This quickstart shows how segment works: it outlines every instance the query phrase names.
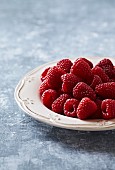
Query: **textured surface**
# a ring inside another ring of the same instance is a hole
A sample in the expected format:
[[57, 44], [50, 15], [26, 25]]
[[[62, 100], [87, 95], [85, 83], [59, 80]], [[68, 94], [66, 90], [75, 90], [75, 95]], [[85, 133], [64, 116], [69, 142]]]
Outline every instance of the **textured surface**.
[[74, 57], [79, 55], [92, 56], [115, 56], [115, 0], [99, 0], [95, 1], [91, 0], [29, 0], [19, 0], [21, 1], [13, 0], [12, 1], [6, 0], [0, 0], [0, 79], [0, 170], [39, 170], [59, 170], [63, 169], [67, 170], [80, 169], [88, 170], [92, 169], [105, 170], [115, 170], [115, 130], [106, 132], [85, 132], [65, 130], [49, 126], [34, 120], [22, 112], [15, 102], [13, 95], [15, 86], [23, 75], [35, 67], [52, 60], [63, 58], [63, 56]]

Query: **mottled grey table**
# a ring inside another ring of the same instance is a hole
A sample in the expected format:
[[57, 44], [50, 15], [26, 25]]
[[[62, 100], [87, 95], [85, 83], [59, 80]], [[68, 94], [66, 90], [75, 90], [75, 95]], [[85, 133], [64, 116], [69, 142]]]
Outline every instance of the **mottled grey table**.
[[115, 0], [34, 0], [0, 0], [0, 170], [79, 170], [115, 170], [115, 130], [103, 132], [85, 132], [66, 130], [49, 126], [43, 123], [34, 120], [21, 111], [14, 100], [13, 94], [15, 87], [24, 74], [39, 65], [55, 59], [60, 59], [64, 57], [73, 57], [81, 55], [89, 56], [115, 56]]

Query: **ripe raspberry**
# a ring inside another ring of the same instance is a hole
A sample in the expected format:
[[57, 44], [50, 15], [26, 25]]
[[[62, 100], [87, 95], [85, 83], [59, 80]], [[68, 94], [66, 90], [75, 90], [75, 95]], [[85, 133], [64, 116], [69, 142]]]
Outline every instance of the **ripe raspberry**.
[[66, 100], [70, 98], [70, 96], [66, 94], [61, 94], [63, 95], [59, 95], [61, 96], [57, 98], [52, 104], [52, 111], [56, 112], [57, 113], [63, 114], [64, 112], [63, 108], [64, 106], [64, 102], [65, 104]]
[[57, 92], [55, 90], [49, 89], [45, 91], [44, 92], [42, 95], [41, 99], [43, 103], [46, 107], [50, 109], [52, 104], [54, 101], [58, 96]]
[[62, 88], [59, 88], [57, 91], [58, 95], [61, 96], [59, 95], [63, 94]]
[[111, 73], [111, 78], [115, 79], [115, 68], [114, 68]]
[[96, 65], [102, 68], [109, 77], [110, 78], [112, 78], [112, 71], [114, 67], [112, 62], [111, 61], [111, 60], [105, 58], [105, 59], [102, 60]]
[[48, 70], [51, 68], [49, 67], [45, 69], [41, 75], [41, 81], [44, 81], [46, 79]]
[[68, 73], [70, 72], [70, 69], [73, 64], [69, 59], [64, 59], [60, 60], [57, 64], [57, 66], [63, 70]]
[[95, 113], [89, 118], [93, 119], [102, 119], [102, 112], [101, 108], [102, 100], [96, 99], [95, 104], [96, 102], [97, 108], [97, 109]]
[[79, 58], [73, 63], [76, 63], [81, 60], [83, 60], [87, 63], [89, 64], [90, 68], [93, 68], [93, 63], [92, 62], [85, 58]]
[[109, 83], [105, 83], [97, 85], [95, 89], [95, 92], [104, 99], [115, 99], [115, 82], [107, 82]]
[[42, 95], [44, 91], [49, 89], [50, 87], [48, 84], [47, 79], [43, 81], [40, 86], [39, 89], [40, 97]]
[[91, 84], [91, 83], [93, 79], [93, 75], [91, 71], [91, 69], [88, 63], [83, 60], [79, 60], [79, 61], [74, 63], [70, 70], [71, 73], [74, 74], [79, 77], [83, 79], [83, 81], [87, 83], [87, 84]]
[[52, 89], [59, 89], [61, 87], [62, 83], [61, 79], [61, 75], [65, 74], [65, 72], [61, 69], [55, 66], [51, 68], [50, 68], [47, 74], [47, 77], [48, 83]]
[[110, 79], [111, 82], [115, 82], [115, 79]]
[[72, 73], [68, 73], [66, 74], [65, 74], [61, 76], [61, 80], [63, 81], [62, 87], [62, 91], [65, 93], [67, 93], [71, 94], [73, 90], [73, 88], [80, 80], [81, 82], [81, 79], [73, 74]]
[[104, 69], [106, 66], [110, 66], [113, 70], [113, 64], [110, 59], [105, 58], [105, 59], [102, 60], [96, 65]]
[[115, 74], [114, 70], [112, 70], [108, 67], [107, 69], [107, 66], [105, 70], [104, 68], [105, 73], [107, 74], [109, 78], [111, 78], [115, 76]]
[[95, 102], [90, 99], [86, 97], [82, 99], [79, 104], [77, 110], [77, 117], [82, 120], [86, 119], [90, 117], [95, 113], [97, 109], [97, 104], [96, 106]]
[[115, 100], [109, 99], [105, 99], [107, 100], [103, 100], [102, 102], [101, 109], [102, 107], [103, 118], [106, 119], [111, 119], [115, 118]]
[[112, 76], [115, 75], [113, 69], [114, 69], [113, 62], [112, 64], [111, 60], [104, 58], [106, 59], [101, 60], [97, 65], [97, 66], [101, 67], [108, 76], [110, 78], [114, 77]]
[[91, 100], [95, 100], [96, 99], [96, 95], [92, 88], [85, 83], [83, 82], [79, 82], [73, 89], [73, 95], [76, 99], [80, 100], [85, 97], [89, 97]]
[[98, 75], [101, 79], [103, 83], [109, 82], [110, 81], [109, 78], [101, 67], [97, 66], [92, 69], [92, 73], [95, 75]]
[[71, 99], [67, 99], [64, 105], [64, 113], [66, 116], [73, 117], [77, 117], [76, 111], [79, 103], [79, 101], [73, 98]]
[[96, 85], [101, 84], [102, 84], [102, 80], [101, 79], [98, 75], [94, 75], [93, 81], [92, 82], [90, 86], [91, 88], [95, 90]]
[[112, 70], [109, 66], [103, 69], [108, 76], [110, 78], [111, 78], [115, 77], [115, 70], [113, 68]]

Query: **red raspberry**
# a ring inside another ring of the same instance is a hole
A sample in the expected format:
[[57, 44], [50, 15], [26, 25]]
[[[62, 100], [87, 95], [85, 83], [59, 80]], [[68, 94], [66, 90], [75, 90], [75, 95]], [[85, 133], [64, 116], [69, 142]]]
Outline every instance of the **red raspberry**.
[[109, 83], [105, 83], [97, 85], [95, 89], [95, 92], [104, 99], [115, 99], [115, 82], [107, 82]]
[[93, 68], [93, 63], [92, 62], [85, 58], [79, 58], [73, 63], [76, 63], [81, 60], [83, 60], [87, 63], [89, 64], [90, 68]]
[[85, 97], [89, 97], [91, 100], [95, 100], [96, 99], [96, 95], [92, 88], [85, 83], [83, 82], [79, 82], [73, 89], [73, 95], [76, 99], [80, 100]]
[[112, 78], [112, 71], [114, 67], [112, 62], [111, 61], [111, 60], [104, 58], [106, 59], [101, 60], [97, 65], [97, 66], [101, 67], [110, 78]]
[[79, 60], [79, 61], [74, 63], [70, 70], [71, 73], [74, 74], [84, 80], [84, 82], [88, 83], [86, 84], [91, 84], [91, 83], [93, 79], [93, 75], [91, 71], [91, 69], [88, 63], [83, 60]]
[[52, 89], [59, 89], [61, 87], [62, 83], [61, 79], [61, 75], [65, 74], [65, 72], [61, 69], [55, 66], [51, 68], [50, 68], [47, 74], [47, 77], [48, 83]]
[[112, 71], [111, 78], [115, 79], [115, 67]]
[[97, 109], [97, 104], [96, 106], [95, 102], [90, 99], [86, 97], [82, 99], [79, 104], [77, 110], [77, 117], [82, 120], [86, 119], [90, 117], [95, 113]]
[[54, 101], [58, 96], [58, 95], [56, 91], [51, 89], [49, 89], [45, 91], [44, 92], [42, 95], [41, 99], [43, 103], [47, 108], [51, 108], [51, 106]]
[[114, 78], [109, 80], [112, 82], [115, 82], [115, 79]]
[[73, 117], [77, 117], [76, 111], [79, 103], [79, 101], [73, 98], [71, 99], [67, 99], [64, 105], [64, 113], [66, 116]]
[[105, 67], [110, 66], [112, 70], [114, 66], [113, 65], [113, 64], [110, 59], [105, 58], [105, 59], [102, 60], [96, 65], [104, 69]]
[[109, 78], [112, 78], [115, 74], [114, 75], [114, 70], [112, 70], [108, 67], [109, 68], [104, 69], [105, 73], [107, 74]]
[[95, 90], [96, 85], [101, 84], [102, 84], [102, 80], [101, 79], [98, 75], [94, 75], [93, 81], [92, 82], [90, 86], [91, 88]]
[[103, 100], [102, 102], [101, 109], [102, 107], [103, 118], [106, 119], [111, 119], [115, 118], [115, 100], [109, 99], [105, 99], [107, 100]]
[[51, 68], [49, 67], [45, 69], [41, 75], [41, 81], [44, 81], [46, 79], [48, 70]]
[[93, 119], [102, 119], [102, 112], [101, 108], [102, 100], [96, 99], [95, 104], [96, 102], [97, 108], [97, 109], [95, 113], [89, 118]]
[[64, 106], [64, 102], [65, 104], [66, 100], [70, 98], [70, 96], [66, 94], [61, 94], [63, 95], [59, 95], [61, 96], [57, 98], [52, 104], [52, 111], [56, 112], [57, 113], [63, 114], [64, 112], [63, 108]]
[[61, 96], [59, 95], [63, 94], [62, 88], [59, 88], [57, 91], [58, 95]]
[[63, 81], [62, 87], [62, 91], [65, 93], [70, 93], [71, 95], [74, 86], [81, 80], [80, 78], [71, 73], [66, 73], [68, 74], [65, 74], [61, 76], [61, 80]]
[[63, 70], [68, 73], [70, 72], [70, 69], [73, 64], [69, 59], [64, 59], [60, 60], [57, 64], [57, 66]]
[[42, 95], [44, 91], [50, 88], [50, 86], [48, 84], [47, 79], [43, 81], [40, 86], [39, 89], [40, 97]]
[[95, 75], [98, 75], [101, 79], [103, 83], [109, 82], [110, 81], [109, 78], [101, 67], [97, 66], [92, 69], [92, 73]]

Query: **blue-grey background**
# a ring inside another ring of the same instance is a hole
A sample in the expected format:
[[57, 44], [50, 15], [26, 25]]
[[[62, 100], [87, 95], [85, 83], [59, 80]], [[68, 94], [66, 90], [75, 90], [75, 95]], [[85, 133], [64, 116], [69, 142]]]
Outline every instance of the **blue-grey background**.
[[66, 57], [73, 57], [81, 55], [88, 56], [115, 56], [115, 0], [0, 0], [0, 170], [75, 170], [98, 170], [115, 170], [115, 131], [97, 132], [85, 132], [66, 130], [49, 126], [43, 123], [37, 122], [20, 110], [15, 101], [13, 95], [15, 87], [24, 74], [36, 67], [42, 64], [56, 59], [60, 59]]

